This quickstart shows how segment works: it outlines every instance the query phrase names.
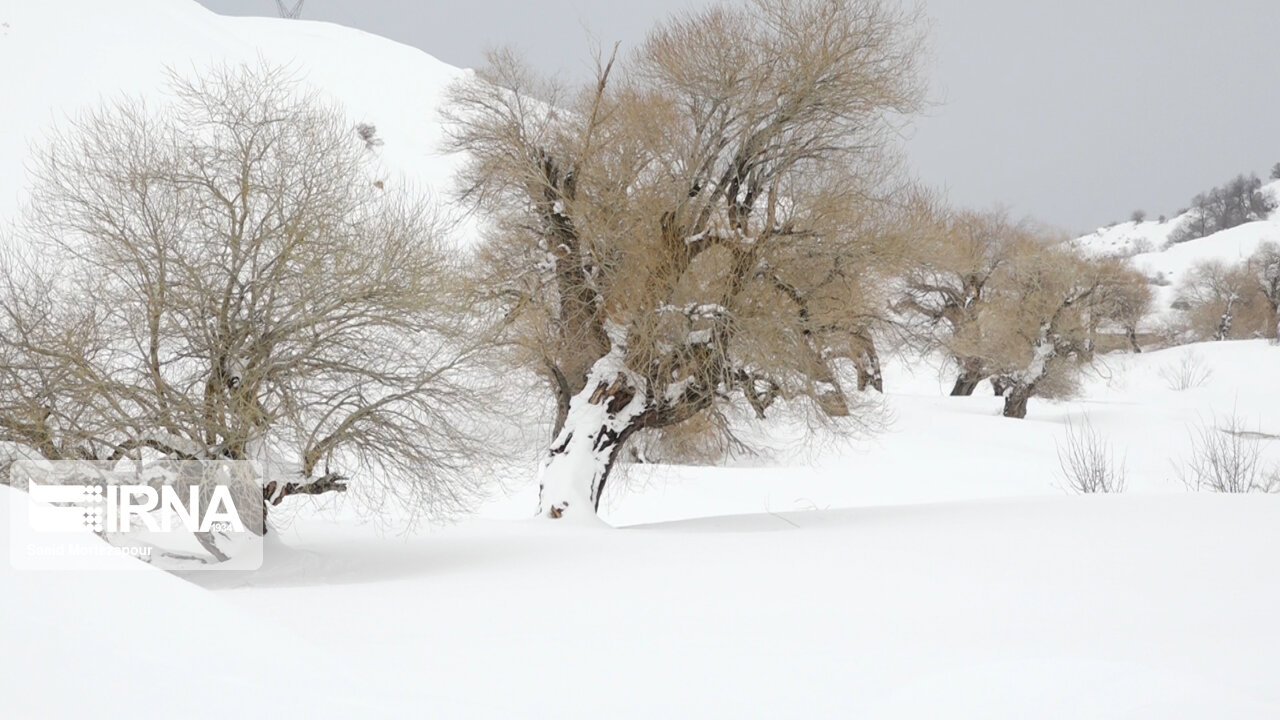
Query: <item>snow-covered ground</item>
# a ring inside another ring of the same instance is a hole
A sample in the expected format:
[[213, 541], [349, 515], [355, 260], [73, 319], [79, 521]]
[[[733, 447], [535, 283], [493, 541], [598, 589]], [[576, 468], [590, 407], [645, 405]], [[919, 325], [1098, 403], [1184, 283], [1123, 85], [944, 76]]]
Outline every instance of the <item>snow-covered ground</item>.
[[[715, 468], [631, 466], [608, 489], [602, 514], [614, 529], [533, 520], [532, 467], [503, 479], [512, 490], [456, 526], [400, 535], [357, 522], [350, 507], [302, 508], [269, 548], [261, 572], [179, 578], [126, 559], [104, 559], [100, 571], [15, 571], [0, 557], [0, 718], [143, 717], [487, 717], [1280, 718], [1280, 573], [1280, 496], [1189, 494], [1179, 479], [1195, 426], [1232, 412], [1264, 437], [1280, 435], [1280, 347], [1250, 340], [1103, 358], [1078, 401], [1032, 403], [1027, 421], [1004, 419], [986, 387], [973, 398], [944, 397], [949, 381], [926, 363], [892, 362], [884, 373], [891, 424], [882, 433]], [[118, 92], [154, 92], [169, 65], [183, 70], [216, 60], [292, 63], [301, 76], [344, 104], [354, 120], [377, 124], [388, 173], [442, 192], [455, 161], [439, 154], [436, 111], [443, 88], [462, 73], [413, 48], [323, 23], [217, 17], [188, 0], [0, 0], [0, 222], [7, 221], [22, 200], [28, 146], [64, 113]], [[1124, 495], [1079, 497], [1063, 492], [1056, 451], [1071, 423], [1087, 417], [1124, 461], [1129, 489]], [[1199, 257], [1237, 259], [1277, 232], [1275, 219], [1134, 259], [1175, 279]], [[1125, 227], [1096, 241], [1100, 252], [1146, 236], [1158, 250], [1172, 223]], [[9, 505], [26, 502], [22, 494], [0, 486], [0, 555], [22, 547], [22, 529], [10, 526]], [[1199, 387], [1176, 391], [1165, 376], [1189, 363], [1212, 372]], [[1265, 462], [1280, 463], [1280, 441], [1262, 438]]]
[[[1082, 399], [1060, 404], [1033, 402], [1027, 421], [1001, 419], [997, 397], [942, 398], [935, 374], [886, 373], [893, 426], [871, 441], [831, 446], [763, 468], [630, 468], [626, 492], [609, 496], [605, 516], [618, 530], [525, 519], [534, 511], [532, 488], [521, 489], [457, 526], [411, 535], [384, 534], [337, 511], [300, 514], [268, 551], [265, 568], [249, 575], [207, 574], [192, 583], [117, 559], [98, 572], [0, 571], [0, 702], [6, 718], [76, 717], [105, 708], [144, 707], [141, 718], [202, 702], [212, 717], [247, 707], [248, 716], [533, 717], [1251, 718], [1280, 716], [1280, 616], [1274, 611], [1280, 578], [1273, 570], [1280, 539], [1280, 496], [1189, 494], [1177, 478], [1194, 425], [1232, 411], [1261, 433], [1280, 434], [1280, 347], [1254, 341], [1192, 346], [1135, 356], [1110, 356]], [[1125, 461], [1130, 489], [1124, 496], [1074, 496], [1061, 491], [1055, 451], [1068, 421], [1087, 416]], [[1189, 354], [1214, 372], [1200, 388], [1173, 391], [1159, 375]], [[1278, 443], [1266, 440], [1265, 461], [1280, 462]], [[24, 501], [20, 494], [0, 487], [0, 504]]]

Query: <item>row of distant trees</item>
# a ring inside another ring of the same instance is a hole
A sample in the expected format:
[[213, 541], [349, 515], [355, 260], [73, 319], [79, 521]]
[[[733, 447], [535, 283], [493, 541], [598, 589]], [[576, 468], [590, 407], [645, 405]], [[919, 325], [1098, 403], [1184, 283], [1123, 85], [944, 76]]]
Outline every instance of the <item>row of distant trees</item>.
[[1138, 352], [1137, 327], [1149, 310], [1153, 297], [1144, 277], [1116, 259], [1083, 257], [1057, 238], [1026, 224], [1012, 224], [1002, 214], [947, 213], [916, 239], [917, 256], [903, 274], [902, 293], [893, 308], [904, 311], [908, 328], [926, 330], [924, 348], [941, 347], [951, 356], [958, 371], [952, 395], [969, 395], [985, 379], [1005, 398], [1004, 416], [1024, 418], [1029, 397], [1064, 397], [1075, 391], [1080, 368], [1091, 362], [1100, 342], [1109, 350], [1122, 338], [1121, 344]]
[[1199, 262], [1188, 271], [1176, 291], [1174, 308], [1180, 310], [1181, 321], [1169, 330], [1170, 339], [1175, 342], [1277, 337], [1280, 319], [1280, 246], [1273, 242], [1265, 242], [1260, 245], [1251, 256], [1237, 263], [1231, 263], [1216, 259]]
[[593, 83], [568, 88], [539, 77], [507, 52], [452, 91], [447, 120], [453, 149], [468, 156], [457, 198], [487, 221], [477, 245], [458, 245], [415, 191], [373, 176], [374, 136], [273, 68], [228, 68], [193, 79], [175, 78], [163, 109], [125, 100], [88, 112], [48, 143], [36, 159], [30, 212], [6, 246], [0, 282], [0, 439], [49, 460], [157, 457], [249, 460], [262, 467], [264, 508], [290, 497], [354, 490], [369, 504], [391, 501], [439, 515], [466, 509], [486, 488], [482, 469], [513, 441], [501, 432], [545, 408], [539, 513], [546, 517], [591, 516], [627, 445], [714, 461], [746, 441], [734, 434], [744, 421], [802, 417], [824, 431], [865, 431], [879, 426], [871, 393], [885, 385], [879, 357], [888, 351], [943, 352], [955, 362], [955, 394], [970, 394], [985, 380], [1004, 396], [1004, 415], [1023, 418], [1031, 398], [1067, 396], [1098, 349], [1118, 343], [1138, 350], [1136, 330], [1151, 301], [1146, 282], [1116, 260], [1083, 258], [1053, 234], [998, 214], [951, 210], [904, 178], [894, 148], [899, 122], [921, 107], [919, 16], [887, 0], [764, 0], [740, 8], [718, 7], [662, 23], [629, 57], [601, 56]]
[[[1169, 235], [1169, 244], [1176, 244], [1205, 237], [1217, 232], [1239, 226], [1249, 222], [1266, 219], [1277, 207], [1276, 197], [1262, 191], [1262, 181], [1255, 175], [1240, 175], [1232, 180], [1195, 197], [1190, 208], [1182, 214], [1182, 219]], [[1272, 179], [1280, 179], [1280, 163], [1272, 171]]]

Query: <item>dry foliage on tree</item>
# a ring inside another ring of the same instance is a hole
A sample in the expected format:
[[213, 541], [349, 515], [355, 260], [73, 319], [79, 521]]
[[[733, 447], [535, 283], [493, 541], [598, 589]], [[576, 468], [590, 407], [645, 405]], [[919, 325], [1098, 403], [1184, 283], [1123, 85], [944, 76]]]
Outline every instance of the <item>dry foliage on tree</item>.
[[1253, 257], [1242, 263], [1232, 264], [1216, 259], [1203, 261], [1193, 266], [1182, 279], [1178, 287], [1174, 305], [1179, 311], [1184, 336], [1194, 341], [1242, 339], [1275, 336], [1277, 316], [1272, 294], [1280, 285], [1276, 278], [1279, 258], [1274, 244], [1264, 244]]
[[250, 460], [262, 468], [263, 503], [272, 506], [291, 495], [351, 490], [368, 502], [394, 497], [415, 510], [446, 513], [464, 508], [479, 488], [468, 468], [485, 454], [477, 417], [480, 342], [469, 338], [452, 280], [458, 275], [454, 256], [437, 235], [431, 210], [411, 192], [375, 189], [356, 127], [277, 69], [227, 67], [196, 79], [174, 78], [163, 108], [125, 99], [86, 113], [50, 141], [37, 155], [30, 216], [4, 261], [0, 299], [0, 436], [49, 458], [115, 459], [149, 453], [178, 458]]
[[1010, 262], [1019, 247], [1033, 240], [1034, 231], [1024, 223], [1014, 223], [1002, 212], [949, 211], [936, 213], [931, 222], [925, 222], [913, 243], [913, 262], [903, 276], [902, 293], [894, 307], [911, 319], [924, 349], [941, 348], [950, 356], [959, 373], [950, 395], [971, 395], [978, 384], [993, 373], [981, 355], [970, 352], [970, 344], [962, 339], [976, 334], [979, 315], [993, 294], [993, 276]]
[[1095, 261], [1080, 257], [1061, 244], [1046, 238], [1022, 240], [1012, 252], [1010, 260], [993, 274], [988, 298], [979, 311], [977, 321], [952, 341], [961, 356], [979, 358], [1005, 402], [1003, 413], [1006, 417], [1024, 418], [1030, 397], [1066, 397], [1076, 392], [1080, 370], [1092, 362], [1099, 326], [1114, 315], [1115, 309], [1110, 300], [1141, 279], [1112, 261]]
[[915, 237], [913, 262], [903, 275], [894, 309], [903, 315], [924, 350], [942, 349], [959, 371], [951, 395], [969, 395], [984, 379], [990, 379], [998, 394], [1005, 396], [1005, 416], [1024, 418], [1029, 397], [1062, 397], [1074, 393], [1078, 368], [1090, 362], [1102, 334], [1123, 336], [1137, 352], [1137, 326], [1150, 309], [1152, 297], [1144, 278], [1116, 259], [1086, 260], [1054, 236], [1026, 222], [1013, 223], [1001, 212], [950, 211], [939, 213]]
[[453, 89], [453, 146], [471, 156], [461, 192], [494, 221], [484, 249], [487, 296], [500, 304], [520, 363], [539, 368], [557, 403], [556, 435], [542, 469], [541, 515], [592, 514], [619, 449], [638, 431], [675, 427], [741, 398], [763, 415], [777, 398], [808, 399], [829, 415], [849, 415], [854, 404], [833, 367], [842, 356], [871, 368], [870, 328], [878, 312], [875, 268], [899, 251], [888, 188], [895, 167], [888, 151], [896, 120], [918, 108], [922, 95], [916, 65], [920, 39], [916, 14], [879, 0], [760, 2], [741, 8], [720, 6], [659, 25], [632, 58], [600, 60], [597, 82], [572, 92], [537, 79], [509, 54], [495, 54], [476, 80]]
[[1100, 260], [1107, 281], [1100, 286], [1091, 303], [1090, 332], [1094, 339], [1094, 346], [1098, 345], [1099, 335], [1105, 333], [1122, 334], [1130, 350], [1136, 353], [1142, 352], [1138, 337], [1139, 324], [1151, 313], [1154, 302], [1154, 294], [1145, 276], [1118, 259]]

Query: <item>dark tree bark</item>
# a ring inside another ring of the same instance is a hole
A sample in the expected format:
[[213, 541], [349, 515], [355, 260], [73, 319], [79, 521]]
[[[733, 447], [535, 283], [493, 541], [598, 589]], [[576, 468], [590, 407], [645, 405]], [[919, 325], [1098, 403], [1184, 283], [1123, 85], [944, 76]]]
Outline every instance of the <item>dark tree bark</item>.
[[1142, 349], [1138, 341], [1136, 330], [1135, 328], [1128, 328], [1126, 332], [1127, 338], [1134, 353], [1143, 353]]
[[1026, 417], [1028, 401], [1033, 391], [1032, 387], [1018, 386], [1014, 386], [1004, 397], [1004, 405], [1002, 413], [1004, 417], [1022, 419]]
[[965, 373], [962, 373], [956, 380], [950, 393], [951, 396], [968, 396], [972, 395], [977, 386], [983, 378]]

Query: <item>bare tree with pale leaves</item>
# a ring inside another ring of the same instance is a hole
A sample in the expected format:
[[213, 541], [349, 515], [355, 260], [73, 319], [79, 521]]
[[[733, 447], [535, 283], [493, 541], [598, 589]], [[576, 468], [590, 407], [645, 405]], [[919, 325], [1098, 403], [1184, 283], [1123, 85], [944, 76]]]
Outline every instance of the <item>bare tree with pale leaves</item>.
[[557, 405], [555, 435], [542, 466], [540, 512], [544, 517], [593, 516], [618, 453], [637, 432], [675, 427], [747, 398], [763, 414], [771, 397], [810, 402], [827, 416], [858, 415], [832, 364], [840, 353], [859, 355], [857, 337], [866, 332], [870, 267], [891, 243], [884, 215], [894, 205], [888, 191], [895, 167], [888, 150], [899, 119], [919, 108], [922, 96], [917, 67], [920, 39], [916, 14], [880, 0], [762, 0], [740, 8], [720, 6], [663, 23], [632, 58], [601, 60], [596, 83], [572, 92], [537, 79], [509, 54], [496, 54], [476, 79], [453, 90], [453, 146], [473, 158], [462, 178], [463, 194], [494, 222], [484, 247], [486, 295], [501, 306], [520, 364], [538, 368]]
[[1031, 236], [1033, 230], [1024, 223], [1013, 223], [1003, 212], [941, 211], [913, 240], [913, 262], [903, 275], [902, 292], [893, 307], [916, 321], [915, 327], [925, 349], [941, 348], [950, 356], [959, 373], [950, 394], [954, 396], [968, 396], [993, 372], [982, 356], [968, 351], [969, 344], [962, 340], [972, 333], [985, 304], [990, 299], [993, 276], [1010, 262], [1017, 247]]
[[1180, 308], [1184, 321], [1195, 339], [1220, 341], [1249, 336], [1256, 332], [1262, 332], [1263, 299], [1259, 295], [1254, 279], [1244, 264], [1231, 264], [1218, 259], [1197, 262], [1185, 275], [1177, 288], [1174, 307]]
[[988, 300], [980, 308], [977, 319], [954, 338], [955, 346], [963, 356], [980, 358], [1004, 398], [1003, 416], [1024, 419], [1030, 397], [1070, 397], [1077, 389], [1080, 369], [1093, 361], [1093, 315], [1102, 310], [1095, 302], [1106, 287], [1126, 280], [1117, 274], [1115, 263], [1086, 260], [1052, 237], [1041, 234], [1022, 238], [1011, 251], [1010, 259], [991, 275]]
[[84, 113], [37, 154], [29, 217], [5, 258], [0, 283], [0, 437], [50, 459], [116, 460], [151, 453], [173, 458], [246, 460], [260, 468], [264, 506], [275, 506], [290, 496], [346, 491], [374, 505], [388, 499], [430, 516], [464, 510], [483, 488], [473, 465], [487, 457], [481, 415], [484, 341], [468, 323], [457, 287], [458, 257], [438, 233], [432, 210], [409, 189], [377, 189], [354, 125], [276, 68], [227, 67], [197, 78], [172, 78], [170, 96], [157, 108], [129, 98]]

